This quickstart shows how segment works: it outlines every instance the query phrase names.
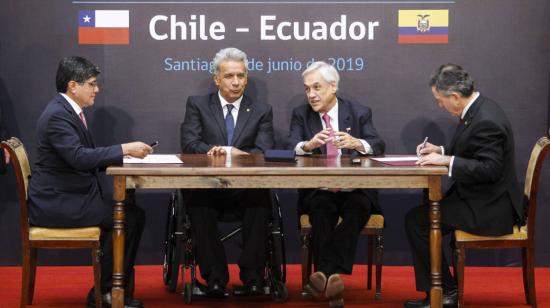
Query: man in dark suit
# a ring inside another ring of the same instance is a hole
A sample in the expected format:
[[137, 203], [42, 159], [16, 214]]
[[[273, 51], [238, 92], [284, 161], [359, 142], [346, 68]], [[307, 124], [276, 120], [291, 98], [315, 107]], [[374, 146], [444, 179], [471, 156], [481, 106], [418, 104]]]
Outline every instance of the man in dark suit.
[[[447, 64], [439, 67], [433, 74], [430, 81], [432, 92], [439, 106], [445, 109], [455, 117], [460, 119], [457, 129], [449, 145], [444, 147], [428, 143], [417, 146], [417, 152], [421, 157], [416, 164], [448, 166], [452, 184], [441, 201], [442, 228], [443, 234], [459, 229], [479, 235], [496, 236], [512, 233], [514, 224], [522, 224], [524, 217], [521, 188], [518, 183], [515, 170], [514, 139], [511, 125], [503, 111], [495, 102], [475, 91], [473, 79], [459, 65]], [[406, 216], [405, 226], [413, 257], [417, 290], [429, 292], [430, 286], [429, 221], [429, 205], [423, 205], [412, 209]], [[443, 289], [443, 307], [452, 307], [457, 305], [457, 290], [444, 255], [442, 259]], [[429, 307], [429, 297], [422, 300], [410, 300], [405, 303], [405, 307]]]
[[[101, 286], [104, 306], [109, 307], [111, 302], [110, 292], [112, 285], [113, 258], [112, 245], [112, 207], [104, 202], [98, 176], [98, 172], [110, 165], [122, 164], [124, 154], [141, 158], [152, 152], [152, 148], [141, 142], [135, 142], [96, 148], [82, 109], [93, 106], [95, 97], [98, 92], [97, 77], [100, 72], [97, 66], [86, 59], [79, 57], [66, 57], [60, 61], [56, 76], [56, 85], [58, 93], [48, 104], [38, 120], [37, 127], [37, 158], [28, 187], [29, 211], [29, 220], [32, 225], [50, 227], [74, 227], [97, 226], [102, 228], [101, 241], [102, 254], [101, 261]], [[126, 206], [124, 270], [126, 277], [131, 277], [136, 254], [143, 228], [145, 219], [143, 210], [136, 206]], [[143, 307], [142, 303], [136, 299], [128, 298], [124, 301], [127, 307]], [[93, 290], [89, 290], [87, 306], [94, 306]]]
[[[314, 62], [302, 74], [308, 103], [293, 109], [289, 137], [290, 144], [298, 154], [326, 154], [328, 159], [338, 159], [339, 154], [368, 155], [379, 155], [384, 152], [385, 144], [378, 135], [372, 123], [372, 113], [369, 107], [354, 103], [336, 96], [338, 88], [339, 76], [335, 68], [325, 62]], [[318, 190], [300, 190], [299, 202], [300, 212], [309, 214], [312, 227], [313, 255], [315, 262], [315, 269], [306, 288], [313, 295], [325, 294], [331, 301], [331, 306], [343, 306], [342, 296], [344, 285], [338, 273], [351, 274], [358, 238], [371, 213], [380, 213], [375, 190], [358, 189], [352, 190], [316, 189]], [[342, 217], [342, 223], [337, 224], [338, 217]]]
[[[273, 147], [274, 142], [273, 137], [272, 110], [271, 106], [255, 101], [243, 94], [247, 83], [247, 59], [245, 53], [235, 48], [227, 48], [219, 51], [213, 59], [213, 79], [219, 91], [203, 96], [192, 96], [187, 99], [185, 119], [181, 127], [181, 145], [183, 153], [202, 153], [215, 156], [225, 156], [228, 164], [232, 155], [248, 155], [248, 153], [260, 153]], [[202, 277], [207, 281], [207, 294], [216, 297], [224, 297], [226, 293], [225, 286], [229, 279], [226, 256], [223, 245], [219, 239], [217, 223], [222, 211], [233, 210], [242, 218], [243, 226], [242, 234], [243, 242], [243, 249], [239, 260], [240, 278], [243, 283], [242, 292], [246, 294], [258, 294], [262, 292], [264, 265], [266, 258], [266, 242], [271, 211], [269, 190], [261, 189], [247, 189], [209, 190], [195, 190], [191, 191], [190, 212], [196, 246], [197, 258]]]

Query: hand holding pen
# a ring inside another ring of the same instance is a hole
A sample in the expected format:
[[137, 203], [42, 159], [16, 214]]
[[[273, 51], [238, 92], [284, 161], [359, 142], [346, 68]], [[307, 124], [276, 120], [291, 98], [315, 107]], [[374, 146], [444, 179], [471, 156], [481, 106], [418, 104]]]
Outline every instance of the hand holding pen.
[[422, 155], [423, 154], [422, 151], [426, 146], [427, 140], [428, 140], [428, 136], [426, 136], [423, 142], [419, 145], [417, 147], [416, 154], [417, 152], [417, 156], [419, 159]]
[[442, 150], [440, 146], [435, 145], [428, 142], [428, 137], [425, 137], [424, 141], [420, 144], [417, 146], [416, 151], [417, 155], [419, 158], [432, 153], [442, 154]]

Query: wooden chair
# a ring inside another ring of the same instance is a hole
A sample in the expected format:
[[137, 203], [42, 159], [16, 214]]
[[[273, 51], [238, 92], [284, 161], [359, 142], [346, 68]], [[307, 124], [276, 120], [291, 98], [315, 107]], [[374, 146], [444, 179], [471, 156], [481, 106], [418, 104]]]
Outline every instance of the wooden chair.
[[[384, 215], [372, 214], [367, 223], [361, 232], [361, 235], [366, 235], [368, 242], [367, 260], [368, 264], [367, 283], [367, 289], [372, 290], [372, 275], [373, 251], [375, 256], [376, 276], [376, 286], [375, 299], [381, 299], [382, 257], [383, 259], [383, 239]], [[309, 220], [309, 215], [305, 214], [300, 216], [300, 226], [302, 246], [302, 262], [301, 266], [302, 278], [302, 290], [307, 283], [312, 272], [311, 233], [311, 229], [312, 227]], [[342, 222], [342, 218], [339, 218], [338, 224]], [[303, 295], [306, 291], [302, 291]]]
[[526, 173], [524, 191], [526, 202], [528, 205], [528, 219], [526, 225], [520, 227], [514, 226], [513, 233], [507, 235], [494, 237], [488, 236], [480, 236], [472, 234], [459, 230], [455, 230], [454, 270], [458, 288], [458, 293], [459, 307], [463, 307], [464, 279], [465, 248], [488, 249], [521, 248], [522, 252], [522, 260], [523, 282], [526, 302], [533, 307], [537, 306], [536, 298], [534, 272], [535, 224], [536, 220], [537, 196], [541, 168], [546, 155], [550, 149], [550, 140], [546, 137], [542, 137], [537, 142], [532, 150]]
[[94, 271], [95, 301], [97, 308], [101, 308], [100, 269], [100, 227], [68, 228], [48, 228], [32, 226], [28, 222], [27, 191], [28, 182], [31, 175], [31, 171], [26, 151], [22, 143], [18, 138], [12, 137], [11, 139], [2, 142], [0, 150], [5, 149], [10, 153], [10, 162], [16, 176], [20, 209], [20, 215], [22, 246], [22, 285], [20, 307], [25, 307], [32, 304], [35, 284], [37, 248], [52, 249], [81, 249], [86, 248], [91, 249], [92, 260]]

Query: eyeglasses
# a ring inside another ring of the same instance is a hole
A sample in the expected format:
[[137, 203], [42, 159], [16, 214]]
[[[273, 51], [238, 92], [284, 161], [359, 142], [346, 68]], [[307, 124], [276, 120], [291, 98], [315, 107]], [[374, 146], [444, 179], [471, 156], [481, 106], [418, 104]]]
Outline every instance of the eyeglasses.
[[85, 84], [89, 85], [90, 87], [94, 88], [98, 87], [98, 82], [96, 81], [92, 81], [94, 82], [77, 82], [82, 85]]

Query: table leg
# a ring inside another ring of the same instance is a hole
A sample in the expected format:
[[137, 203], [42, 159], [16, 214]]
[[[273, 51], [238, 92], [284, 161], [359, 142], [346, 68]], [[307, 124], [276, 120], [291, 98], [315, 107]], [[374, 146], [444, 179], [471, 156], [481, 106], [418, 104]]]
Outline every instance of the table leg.
[[123, 262], [124, 258], [124, 231], [125, 209], [124, 203], [126, 196], [126, 178], [123, 176], [114, 176], [114, 189], [113, 193], [114, 197], [113, 218], [114, 225], [113, 230], [113, 261], [112, 294], [112, 308], [123, 308], [124, 304], [124, 266]]
[[430, 223], [430, 232], [429, 236], [430, 242], [430, 253], [431, 275], [430, 306], [440, 308], [442, 307], [442, 278], [441, 265], [442, 257], [441, 242], [442, 238], [441, 229], [441, 216], [439, 199], [441, 199], [441, 181], [440, 177], [433, 177], [430, 179], [429, 190], [429, 200], [430, 209], [429, 213]]

